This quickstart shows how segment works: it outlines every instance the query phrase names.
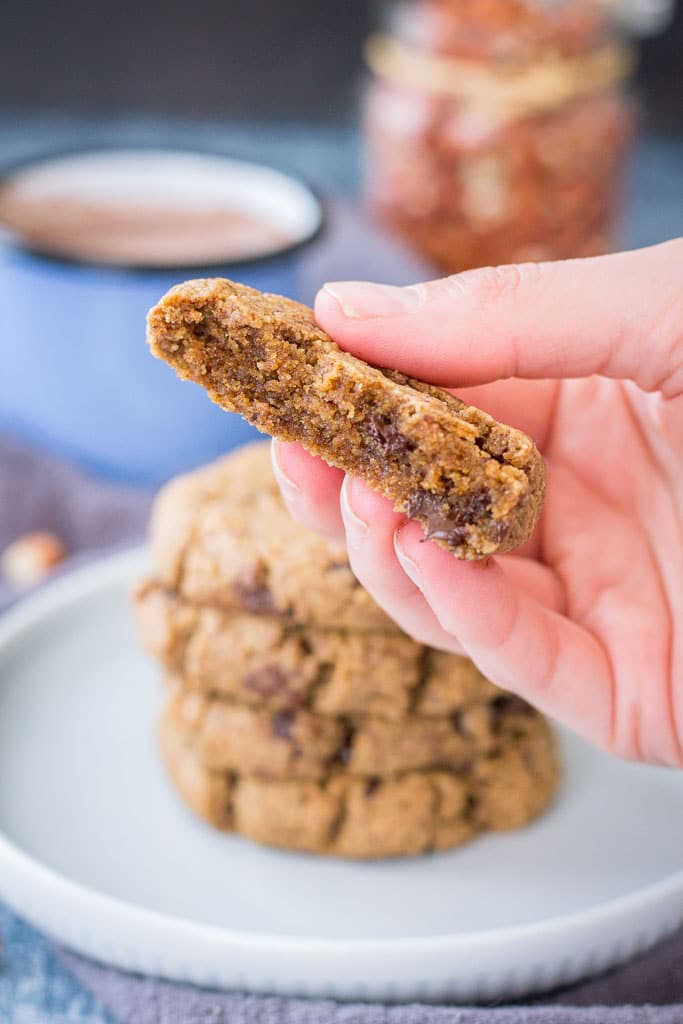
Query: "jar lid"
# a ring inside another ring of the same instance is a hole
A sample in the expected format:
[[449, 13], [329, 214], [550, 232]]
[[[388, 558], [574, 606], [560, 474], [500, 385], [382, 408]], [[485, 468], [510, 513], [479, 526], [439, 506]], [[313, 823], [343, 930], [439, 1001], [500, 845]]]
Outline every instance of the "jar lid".
[[389, 25], [389, 32], [404, 43], [430, 53], [474, 60], [489, 60], [512, 65], [529, 63], [540, 53], [550, 51], [569, 57], [587, 53], [599, 46], [609, 35], [611, 20], [606, 6], [611, 0], [418, 0], [402, 0], [393, 9]]

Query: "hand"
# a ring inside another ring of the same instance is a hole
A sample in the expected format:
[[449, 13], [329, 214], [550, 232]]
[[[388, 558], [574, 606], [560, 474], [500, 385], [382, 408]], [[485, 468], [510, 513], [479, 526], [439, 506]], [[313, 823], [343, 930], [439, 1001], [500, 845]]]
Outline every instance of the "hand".
[[519, 551], [482, 563], [464, 563], [423, 538], [421, 527], [395, 512], [387, 500], [293, 445], [274, 445], [274, 463], [290, 512], [306, 526], [346, 542], [353, 571], [380, 604], [415, 640], [470, 656], [488, 677], [618, 756], [671, 765], [683, 764], [683, 239], [649, 249], [593, 259], [486, 269], [404, 289], [360, 283], [329, 284], [319, 293], [315, 312], [320, 323], [342, 347], [367, 360], [458, 391], [467, 401], [532, 435], [547, 459], [548, 500], [533, 539]]

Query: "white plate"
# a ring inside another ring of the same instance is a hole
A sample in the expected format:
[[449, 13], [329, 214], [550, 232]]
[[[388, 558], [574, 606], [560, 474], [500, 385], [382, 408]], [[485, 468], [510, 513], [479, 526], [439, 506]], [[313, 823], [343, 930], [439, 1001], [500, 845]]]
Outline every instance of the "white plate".
[[52, 585], [0, 621], [0, 894], [28, 919], [73, 949], [123, 968], [216, 987], [345, 998], [479, 1000], [509, 998], [574, 980], [623, 960], [672, 931], [683, 918], [683, 773], [624, 765], [565, 737], [567, 781], [554, 809], [536, 825], [516, 833], [483, 838], [460, 851], [404, 861], [359, 864], [274, 852], [211, 831], [186, 813], [166, 783], [154, 751], [153, 725], [159, 694], [156, 669], [137, 649], [128, 603], [129, 587], [144, 567], [144, 554], [138, 552], [112, 558]]

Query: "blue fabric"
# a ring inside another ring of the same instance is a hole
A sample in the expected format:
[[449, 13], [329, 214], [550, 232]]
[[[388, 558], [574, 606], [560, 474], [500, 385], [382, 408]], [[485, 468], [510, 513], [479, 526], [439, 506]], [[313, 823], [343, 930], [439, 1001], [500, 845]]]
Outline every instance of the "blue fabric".
[[96, 997], [89, 992], [60, 962], [49, 942], [13, 915], [4, 905], [0, 904], [0, 931], [3, 947], [0, 963], [0, 1021], [6, 1024], [112, 1024], [113, 1020]]

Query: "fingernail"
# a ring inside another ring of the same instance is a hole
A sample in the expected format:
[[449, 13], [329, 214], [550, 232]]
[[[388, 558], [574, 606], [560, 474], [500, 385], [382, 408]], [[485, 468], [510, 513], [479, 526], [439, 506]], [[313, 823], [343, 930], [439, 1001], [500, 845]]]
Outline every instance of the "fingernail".
[[419, 587], [421, 580], [421, 573], [418, 564], [405, 552], [402, 542], [402, 531], [403, 527], [399, 527], [394, 534], [394, 549], [398, 560], [407, 576]]
[[271, 460], [273, 472], [285, 499], [289, 501], [294, 501], [302, 494], [301, 490], [295, 482], [289, 478], [283, 469], [280, 460], [280, 451], [277, 442], [271, 443]]
[[424, 301], [422, 289], [418, 285], [401, 288], [393, 286], [363, 282], [334, 282], [324, 284], [324, 291], [336, 301], [346, 318], [360, 320], [401, 315], [412, 312], [420, 308]]
[[368, 530], [368, 525], [355, 511], [351, 506], [349, 491], [351, 484], [351, 478], [347, 476], [343, 482], [340, 493], [340, 505], [346, 531], [348, 545], [354, 547], [360, 545], [367, 534]]

